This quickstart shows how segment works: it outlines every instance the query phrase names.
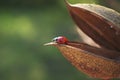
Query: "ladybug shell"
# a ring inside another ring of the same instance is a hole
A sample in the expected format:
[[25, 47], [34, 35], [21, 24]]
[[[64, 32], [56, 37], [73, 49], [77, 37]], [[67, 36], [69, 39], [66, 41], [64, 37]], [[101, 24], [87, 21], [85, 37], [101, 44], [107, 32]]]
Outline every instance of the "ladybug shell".
[[67, 38], [63, 36], [60, 36], [53, 39], [53, 41], [55, 41], [57, 43], [61, 44], [65, 44], [69, 41], [68, 40]]

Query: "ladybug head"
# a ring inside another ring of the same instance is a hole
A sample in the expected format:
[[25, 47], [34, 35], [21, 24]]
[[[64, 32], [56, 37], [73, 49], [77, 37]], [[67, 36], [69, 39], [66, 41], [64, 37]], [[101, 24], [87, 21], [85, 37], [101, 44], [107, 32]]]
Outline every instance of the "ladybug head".
[[57, 43], [60, 44], [65, 44], [69, 41], [68, 40], [67, 38], [63, 36], [58, 36], [60, 37], [55, 37], [52, 41]]

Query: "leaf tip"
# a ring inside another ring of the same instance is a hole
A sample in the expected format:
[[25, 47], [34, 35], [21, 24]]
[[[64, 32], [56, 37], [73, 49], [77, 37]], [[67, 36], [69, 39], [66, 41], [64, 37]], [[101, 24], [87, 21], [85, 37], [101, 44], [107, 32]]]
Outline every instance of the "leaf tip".
[[45, 43], [44, 46], [48, 46], [55, 45], [58, 43], [52, 42], [48, 42], [50, 43]]
[[69, 0], [64, 0], [65, 3], [67, 7], [70, 7], [71, 5], [72, 4], [67, 1]]

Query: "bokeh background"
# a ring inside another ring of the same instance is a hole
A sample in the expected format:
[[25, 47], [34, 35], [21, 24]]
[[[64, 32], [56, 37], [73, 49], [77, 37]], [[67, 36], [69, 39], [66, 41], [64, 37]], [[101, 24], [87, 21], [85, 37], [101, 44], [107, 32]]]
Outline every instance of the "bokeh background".
[[[79, 41], [80, 39], [75, 29], [74, 23], [69, 15], [69, 14], [65, 6], [64, 0], [0, 0], [0, 80], [94, 80], [80, 72], [71, 65], [61, 54], [55, 47], [43, 46], [43, 44], [49, 42], [53, 38], [57, 36], [63, 35], [67, 37], [71, 40]], [[120, 9], [120, 0], [67, 0], [71, 3], [91, 3], [103, 5], [109, 7], [118, 11], [119, 13]], [[96, 80], [98, 79], [93, 79]]]

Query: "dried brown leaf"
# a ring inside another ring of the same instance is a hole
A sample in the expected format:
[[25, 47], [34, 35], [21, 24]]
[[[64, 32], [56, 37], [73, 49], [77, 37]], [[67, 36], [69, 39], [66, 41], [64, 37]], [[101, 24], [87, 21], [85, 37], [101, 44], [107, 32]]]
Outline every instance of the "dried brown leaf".
[[115, 78], [120, 76], [120, 63], [118, 59], [117, 61], [117, 57], [120, 56], [120, 54], [117, 52], [101, 48], [98, 48], [90, 46], [86, 44], [73, 42], [69, 42], [67, 45], [61, 44], [54, 45], [60, 50], [64, 57], [72, 63], [78, 70], [82, 71], [90, 76], [95, 78], [106, 79]]
[[[120, 51], [120, 27], [119, 29], [120, 25], [120, 15], [116, 12], [110, 9], [100, 6], [92, 4], [77, 4], [73, 5], [66, 3], [68, 9], [71, 15], [71, 16], [76, 24], [77, 24], [80, 29], [90, 37], [98, 44], [102, 47], [105, 47], [106, 48]], [[111, 16], [113, 16], [113, 18], [110, 22]], [[117, 22], [119, 24], [114, 24]], [[117, 19], [119, 20], [114, 20]], [[115, 15], [116, 13], [116, 17]], [[97, 14], [98, 13], [100, 14]], [[104, 16], [101, 16], [102, 15]]]

